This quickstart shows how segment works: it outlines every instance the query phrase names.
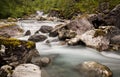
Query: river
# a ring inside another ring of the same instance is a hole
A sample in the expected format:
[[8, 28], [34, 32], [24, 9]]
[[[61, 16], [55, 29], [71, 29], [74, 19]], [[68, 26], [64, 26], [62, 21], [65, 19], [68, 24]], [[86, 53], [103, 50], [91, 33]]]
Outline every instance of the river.
[[[45, 68], [47, 71], [50, 77], [81, 77], [80, 74], [77, 73], [74, 69], [75, 66], [85, 61], [96, 61], [105, 65], [109, 67], [113, 72], [113, 77], [120, 77], [120, 55], [116, 53], [110, 53], [112, 52], [106, 53], [108, 52], [102, 52], [102, 53], [97, 51], [97, 50], [91, 48], [80, 46], [74, 46], [60, 45], [59, 42], [51, 42], [51, 45], [49, 45], [44, 42], [38, 42], [37, 44], [36, 42], [36, 47], [40, 54], [41, 55], [45, 55], [56, 54], [58, 55], [54, 60], [52, 64]], [[45, 21], [29, 20], [21, 20], [23, 21], [19, 21], [18, 24], [19, 25], [26, 31], [29, 30], [32, 32], [32, 36], [33, 35], [35, 31], [39, 30], [41, 26], [46, 25], [51, 26], [55, 27], [54, 26], [63, 23], [61, 24], [65, 24], [63, 22], [51, 21]], [[27, 40], [29, 36], [24, 36], [26, 37], [21, 36], [23, 37], [17, 37], [18, 39]], [[49, 41], [51, 39], [56, 39], [57, 37], [56, 38], [48, 37]], [[49, 34], [45, 34], [43, 35], [47, 35]]]

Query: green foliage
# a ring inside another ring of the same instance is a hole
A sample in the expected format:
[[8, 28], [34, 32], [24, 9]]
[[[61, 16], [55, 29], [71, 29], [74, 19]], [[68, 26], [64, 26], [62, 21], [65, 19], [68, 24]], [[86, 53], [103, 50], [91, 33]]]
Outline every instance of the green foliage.
[[120, 4], [120, 0], [0, 0], [0, 18], [13, 17], [20, 17], [24, 15], [28, 15], [36, 11], [37, 10], [41, 10], [45, 12], [46, 13], [47, 13], [52, 9], [58, 9], [60, 12], [60, 16], [62, 16], [64, 18], [70, 18], [77, 13], [82, 12], [87, 13], [91, 13], [95, 12], [98, 7], [99, 3], [105, 2], [109, 2], [110, 4], [110, 8], [113, 8], [115, 5]]

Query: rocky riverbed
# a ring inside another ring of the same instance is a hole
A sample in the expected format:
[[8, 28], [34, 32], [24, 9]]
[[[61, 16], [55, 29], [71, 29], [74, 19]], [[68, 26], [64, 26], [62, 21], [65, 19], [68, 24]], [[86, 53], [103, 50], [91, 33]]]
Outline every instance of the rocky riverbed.
[[119, 20], [117, 20], [119, 16], [118, 12], [119, 14], [120, 5], [118, 5], [112, 10], [107, 14], [91, 14], [79, 15], [73, 20], [62, 20], [55, 17], [47, 17], [43, 15], [38, 16], [32, 15], [28, 18], [21, 19], [17, 22], [13, 21], [11, 22], [9, 17], [9, 22], [3, 21], [1, 22], [0, 33], [0, 43], [1, 47], [0, 54], [0, 77], [34, 77], [32, 76], [41, 77], [67, 77], [65, 76], [74, 77], [119, 77], [120, 75], [120, 70], [119, 66], [120, 56], [119, 52], [120, 50], [120, 31]]

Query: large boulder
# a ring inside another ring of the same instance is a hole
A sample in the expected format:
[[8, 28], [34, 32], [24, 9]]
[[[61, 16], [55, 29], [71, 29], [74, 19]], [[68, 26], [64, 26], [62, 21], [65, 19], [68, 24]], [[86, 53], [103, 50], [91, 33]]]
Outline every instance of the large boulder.
[[13, 72], [12, 77], [41, 77], [41, 72], [40, 67], [37, 66], [33, 64], [22, 64], [18, 66], [17, 66]]
[[39, 34], [40, 35], [33, 35], [28, 38], [28, 40], [35, 42], [41, 42], [47, 39], [47, 36]]
[[106, 32], [102, 30], [98, 29], [96, 30], [92, 30], [88, 31], [82, 35], [81, 36], [80, 38], [87, 46], [95, 48], [99, 50], [104, 50], [108, 49], [109, 45], [109, 39], [107, 39], [106, 34]]
[[0, 23], [0, 36], [9, 37], [18, 36], [22, 34], [23, 33], [23, 29], [21, 29], [17, 24], [10, 22], [12, 23], [6, 23], [2, 22], [4, 23]]
[[14, 67], [19, 64], [30, 62], [31, 62], [31, 60], [34, 56], [38, 55], [39, 57], [38, 51], [36, 49], [35, 43], [30, 41], [25, 41], [19, 40], [12, 38], [4, 38], [0, 37], [0, 44], [1, 48], [0, 53], [0, 67], [7, 64], [8, 65], [14, 66]]
[[79, 75], [82, 75], [82, 77], [112, 77], [112, 71], [106, 66], [96, 62], [92, 61], [86, 61], [88, 62], [84, 62], [76, 66], [77, 71], [81, 74]]
[[82, 35], [78, 35], [74, 38], [70, 39], [68, 42], [69, 45], [72, 45], [79, 44], [79, 42], [83, 44], [84, 46], [84, 44], [90, 47], [95, 48], [101, 51], [102, 50], [108, 50], [111, 43], [110, 40], [111, 42], [111, 38], [117, 35], [119, 35], [119, 31], [118, 28], [117, 28], [113, 26], [101, 26], [97, 29], [95, 29], [87, 31], [83, 34]]
[[80, 35], [84, 33], [89, 30], [94, 29], [93, 25], [88, 21], [89, 15], [85, 15], [78, 17], [74, 20], [73, 20], [69, 23], [67, 25], [66, 24], [64, 28], [70, 30], [74, 31], [78, 34]]
[[41, 31], [43, 33], [50, 33], [53, 29], [53, 27], [49, 26], [44, 26], [46, 25], [42, 26], [41, 27], [39, 31]]

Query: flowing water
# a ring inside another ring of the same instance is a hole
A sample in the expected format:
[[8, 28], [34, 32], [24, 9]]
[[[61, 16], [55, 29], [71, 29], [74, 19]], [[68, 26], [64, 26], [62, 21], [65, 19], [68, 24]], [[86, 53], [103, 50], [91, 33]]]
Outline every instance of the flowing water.
[[[77, 65], [85, 61], [96, 61], [108, 66], [113, 72], [114, 76], [112, 77], [120, 77], [120, 54], [112, 53], [103, 52], [101, 53], [93, 49], [81, 46], [74, 46], [60, 45], [59, 42], [51, 42], [51, 45], [49, 45], [44, 42], [39, 42], [35, 44], [37, 45], [36, 46], [41, 56], [42, 55], [47, 55], [54, 54], [58, 54], [58, 56], [54, 59], [53, 63], [46, 68], [48, 73], [50, 77], [81, 77], [73, 68]], [[46, 21], [27, 20], [23, 20], [25, 21], [19, 21], [18, 24], [19, 25], [26, 31], [29, 30], [34, 34], [35, 31], [39, 30], [42, 25], [44, 25], [53, 26], [53, 27], [58, 24], [65, 24], [62, 22]], [[26, 40], [27, 40], [29, 36], [24, 36], [26, 37], [19, 37], [19, 39]], [[58, 37], [54, 38], [49, 38], [51, 37], [47, 38], [50, 40], [52, 39], [56, 39]], [[44, 34], [47, 35], [49, 34]]]

